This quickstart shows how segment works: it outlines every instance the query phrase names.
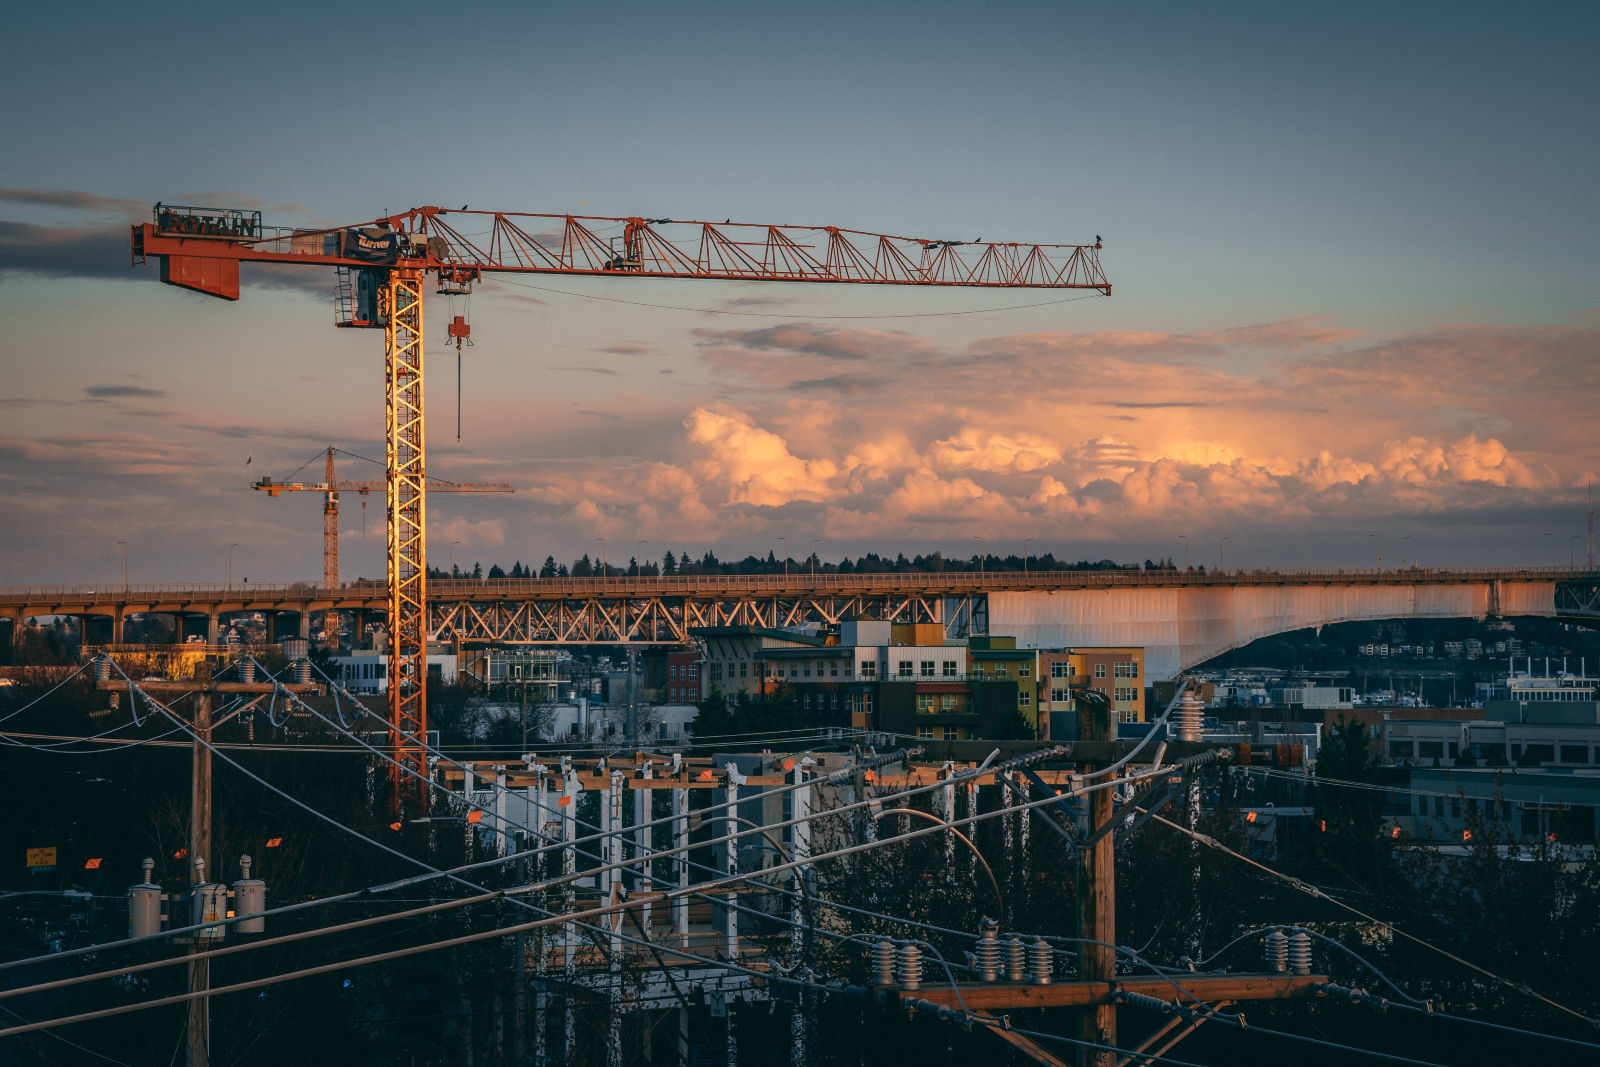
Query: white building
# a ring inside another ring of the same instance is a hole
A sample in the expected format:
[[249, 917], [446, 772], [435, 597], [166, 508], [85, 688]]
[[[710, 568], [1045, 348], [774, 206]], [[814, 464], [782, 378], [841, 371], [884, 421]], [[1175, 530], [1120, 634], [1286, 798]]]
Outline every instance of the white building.
[[[387, 689], [387, 654], [373, 651], [356, 650], [348, 654], [333, 656], [332, 660], [338, 669], [337, 679], [348, 689], [357, 693], [384, 693]], [[428, 677], [453, 683], [457, 678], [457, 658], [452, 652], [435, 654], [431, 652], [426, 659]]]

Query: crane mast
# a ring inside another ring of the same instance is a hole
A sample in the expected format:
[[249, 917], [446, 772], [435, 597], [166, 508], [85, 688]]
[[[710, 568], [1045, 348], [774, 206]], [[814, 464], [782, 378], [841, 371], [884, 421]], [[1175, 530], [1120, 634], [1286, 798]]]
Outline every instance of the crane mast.
[[[337, 267], [342, 279], [336, 304], [336, 325], [384, 329], [385, 359], [389, 667], [387, 693], [393, 759], [391, 800], [400, 814], [406, 795], [421, 798], [426, 778], [426, 464], [423, 283], [428, 272], [437, 274], [442, 292], [466, 292], [484, 272], [966, 287], [1006, 287], [1092, 290], [1109, 297], [1112, 288], [1099, 264], [1100, 243], [1077, 245], [906, 238], [835, 227], [693, 222], [635, 217], [595, 217], [419, 208], [364, 224], [319, 230], [268, 229], [257, 212], [156, 204], [153, 221], [131, 227], [133, 264], [158, 256], [162, 282], [229, 300], [239, 299], [241, 261]], [[488, 226], [486, 239], [475, 240], [445, 219], [460, 213]], [[621, 225], [622, 247], [596, 233], [597, 224]], [[663, 227], [690, 228], [691, 236], [674, 240]]]
[[[252, 483], [252, 488], [275, 497], [285, 492], [318, 492], [323, 494], [324, 588], [334, 588], [339, 585], [340, 577], [338, 537], [338, 525], [340, 493], [347, 491], [357, 492], [364, 497], [374, 491], [387, 494], [388, 481], [336, 480], [333, 454], [337, 450], [330, 445], [326, 451], [325, 476], [322, 482], [297, 482], [275, 481], [269, 476]], [[427, 493], [513, 493], [515, 489], [508, 483], [482, 483], [454, 482], [429, 478], [426, 484]]]

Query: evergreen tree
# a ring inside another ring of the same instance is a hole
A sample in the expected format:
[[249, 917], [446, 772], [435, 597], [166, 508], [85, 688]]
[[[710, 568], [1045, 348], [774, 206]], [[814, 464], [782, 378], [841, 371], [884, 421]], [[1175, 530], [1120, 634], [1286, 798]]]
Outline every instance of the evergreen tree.
[[663, 556], [661, 567], [661, 574], [665, 576], [677, 575], [677, 559], [669, 549]]
[[566, 564], [562, 564], [557, 568], [557, 572], [556, 576], [562, 578], [569, 577], [569, 572]]
[[474, 580], [482, 580], [483, 574], [481, 566], [481, 563], [475, 562], [471, 577]]
[[491, 566], [488, 576], [490, 580], [504, 578], [507, 576], [505, 571], [497, 564]]
[[801, 729], [802, 724], [798, 697], [788, 685], [780, 684], [776, 692], [766, 699], [749, 701], [742, 704], [738, 717], [738, 726], [740, 734], [769, 734], [773, 732]]
[[574, 563], [571, 572], [571, 577], [592, 577], [594, 574], [594, 568], [586, 552], [580, 559]]
[[[552, 578], [557, 576], [557, 566], [552, 556], [548, 555], [539, 573], [539, 578]], [[564, 566], [561, 573], [565, 573]]]
[[[1387, 798], [1381, 788], [1363, 789], [1341, 785], [1315, 786], [1311, 792], [1318, 832], [1313, 836], [1322, 860], [1336, 871], [1359, 884], [1372, 877], [1383, 878], [1390, 857], [1389, 838], [1385, 832], [1383, 811]], [[1317, 753], [1316, 778], [1345, 783], [1379, 784], [1379, 759], [1369, 751], [1365, 725], [1358, 721], [1348, 721], [1341, 715]]]
[[730, 712], [727, 698], [720, 686], [713, 684], [707, 696], [701, 701], [698, 712], [689, 726], [690, 732], [698, 738], [722, 739], [735, 732], [734, 719]]

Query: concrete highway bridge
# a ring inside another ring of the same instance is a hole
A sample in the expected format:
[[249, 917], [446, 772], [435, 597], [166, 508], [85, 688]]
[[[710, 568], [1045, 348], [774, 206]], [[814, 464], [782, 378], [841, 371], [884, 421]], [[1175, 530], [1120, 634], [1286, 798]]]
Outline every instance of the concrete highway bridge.
[[[693, 628], [736, 625], [778, 627], [859, 618], [943, 624], [952, 637], [981, 632], [1015, 636], [1026, 647], [1137, 646], [1145, 648], [1148, 676], [1159, 680], [1270, 634], [1340, 622], [1397, 618], [1544, 616], [1600, 627], [1600, 570], [1565, 567], [1514, 568], [1167, 571], [946, 572], [857, 575], [720, 576], [470, 580], [433, 580], [428, 585], [430, 639], [550, 645], [627, 643], [688, 644]], [[383, 582], [357, 581], [326, 588], [316, 582], [0, 587], [0, 618], [18, 626], [31, 617], [68, 615], [84, 619], [90, 643], [121, 643], [123, 620], [138, 613], [175, 616], [180, 634], [217, 642], [223, 616], [261, 611], [274, 627], [275, 635], [309, 634], [312, 615], [334, 609], [381, 620], [387, 599]]]

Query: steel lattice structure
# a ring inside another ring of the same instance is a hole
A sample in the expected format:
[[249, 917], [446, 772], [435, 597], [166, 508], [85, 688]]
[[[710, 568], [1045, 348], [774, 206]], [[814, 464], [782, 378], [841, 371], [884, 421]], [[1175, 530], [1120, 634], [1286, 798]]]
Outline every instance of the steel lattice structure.
[[941, 623], [954, 636], [965, 636], [975, 613], [983, 616], [983, 600], [971, 596], [945, 597], [924, 592], [861, 593], [815, 591], [783, 594], [624, 595], [558, 599], [539, 599], [509, 596], [504, 599], [454, 599], [436, 594], [429, 604], [428, 629], [433, 641], [489, 641], [512, 644], [692, 643], [691, 629], [745, 625], [775, 628], [807, 623], [836, 624], [845, 619], [864, 618], [903, 623]]
[[387, 448], [386, 457], [389, 491], [387, 500], [388, 608], [390, 636], [388, 702], [397, 763], [390, 774], [397, 789], [408, 781], [399, 764], [426, 775], [427, 761], [422, 739], [426, 737], [426, 532], [423, 311], [421, 270], [391, 271], [383, 296], [385, 304]]

